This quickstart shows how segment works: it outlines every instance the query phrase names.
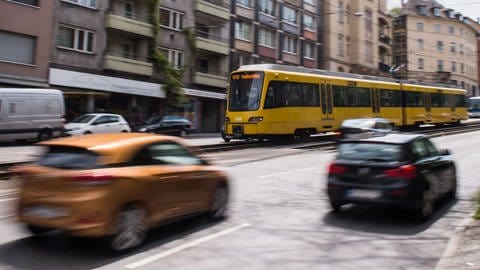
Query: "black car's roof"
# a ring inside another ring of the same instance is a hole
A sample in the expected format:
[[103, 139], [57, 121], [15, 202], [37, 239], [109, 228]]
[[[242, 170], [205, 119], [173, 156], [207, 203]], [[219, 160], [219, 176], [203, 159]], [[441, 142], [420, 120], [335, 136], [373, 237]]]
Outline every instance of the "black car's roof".
[[416, 139], [426, 137], [426, 136], [422, 134], [418, 134], [396, 133], [386, 133], [388, 134], [384, 134], [373, 136], [368, 138], [360, 139], [346, 140], [341, 142], [341, 143], [348, 142], [370, 142], [374, 143], [375, 142], [382, 143], [403, 144], [407, 143]]

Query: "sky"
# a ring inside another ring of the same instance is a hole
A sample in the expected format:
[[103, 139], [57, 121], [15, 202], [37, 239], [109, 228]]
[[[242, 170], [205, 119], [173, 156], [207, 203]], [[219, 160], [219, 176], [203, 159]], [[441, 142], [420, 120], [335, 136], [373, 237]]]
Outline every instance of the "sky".
[[[480, 0], [435, 0], [446, 8], [450, 8], [461, 13], [464, 16], [466, 16], [476, 21], [479, 16], [480, 18]], [[389, 9], [396, 7], [401, 7], [401, 0], [387, 0], [388, 5]], [[408, 0], [403, 0], [406, 2]]]

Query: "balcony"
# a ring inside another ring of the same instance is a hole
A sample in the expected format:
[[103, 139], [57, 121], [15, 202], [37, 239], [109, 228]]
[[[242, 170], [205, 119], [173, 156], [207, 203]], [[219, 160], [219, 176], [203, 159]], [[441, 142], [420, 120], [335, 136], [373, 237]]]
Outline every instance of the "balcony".
[[385, 44], [389, 45], [390, 43], [390, 37], [384, 34], [379, 34], [379, 41]]
[[142, 19], [126, 17], [118, 14], [108, 13], [106, 16], [106, 28], [116, 29], [124, 32], [133, 33], [144, 36], [149, 37], [153, 37], [152, 28], [151, 24]]
[[229, 54], [229, 45], [227, 41], [224, 41], [216, 40], [211, 37], [203, 37], [197, 36], [196, 40], [196, 44], [198, 49], [216, 53], [218, 54], [225, 55], [225, 56]]
[[145, 60], [137, 59], [133, 59], [122, 56], [110, 54], [106, 54], [104, 61], [104, 69], [113, 70], [123, 72], [131, 73], [148, 76], [152, 76], [153, 72], [153, 64]]
[[226, 88], [227, 84], [227, 78], [226, 74], [224, 75], [208, 73], [205, 73], [200, 71], [196, 71], [195, 74], [194, 78], [194, 82], [197, 84], [210, 86], [222, 88]]
[[222, 0], [196, 0], [194, 6], [195, 11], [197, 11], [217, 17], [221, 18], [225, 20], [229, 20], [230, 18], [230, 12], [228, 8]]

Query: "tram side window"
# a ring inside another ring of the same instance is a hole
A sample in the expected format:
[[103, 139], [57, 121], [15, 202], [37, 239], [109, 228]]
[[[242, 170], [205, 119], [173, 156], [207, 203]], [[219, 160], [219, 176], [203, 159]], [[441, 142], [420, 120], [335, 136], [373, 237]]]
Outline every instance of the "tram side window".
[[272, 81], [269, 85], [267, 90], [265, 103], [264, 108], [295, 107], [318, 107], [320, 104], [319, 100], [319, 96], [318, 85], [314, 84], [299, 83], [295, 83]]
[[346, 91], [346, 87], [343, 86], [333, 85], [333, 105], [336, 107], [346, 107], [347, 105]]
[[465, 107], [463, 108], [467, 107], [467, 98], [463, 95], [456, 95], [455, 98], [456, 96], [455, 105], [457, 107]]
[[409, 107], [424, 107], [424, 97], [423, 93], [419, 92], [407, 91], [406, 93], [405, 91], [406, 102], [406, 106]]
[[440, 94], [432, 93], [431, 96], [431, 106], [434, 107], [441, 107], [442, 103], [441, 100], [441, 96]]
[[401, 95], [400, 91], [390, 90], [384, 89], [380, 89], [380, 106], [385, 107], [400, 107], [401, 105]]
[[346, 93], [347, 91], [347, 94], [348, 106], [353, 107], [366, 107], [371, 106], [370, 101], [370, 92], [368, 88], [352, 87], [348, 87]]

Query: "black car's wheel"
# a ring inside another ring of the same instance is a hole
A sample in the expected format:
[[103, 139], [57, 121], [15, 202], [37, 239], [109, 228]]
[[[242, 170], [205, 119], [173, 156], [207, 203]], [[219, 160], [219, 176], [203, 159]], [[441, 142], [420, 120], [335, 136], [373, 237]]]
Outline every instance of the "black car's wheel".
[[452, 200], [456, 198], [457, 190], [457, 181], [456, 177], [451, 181], [453, 181], [451, 190], [447, 193], [447, 199], [452, 199]]
[[179, 136], [182, 137], [186, 137], [188, 135], [187, 131], [182, 129], [182, 130], [179, 131]]
[[432, 216], [434, 209], [434, 200], [433, 195], [430, 189], [426, 189], [425, 191], [424, 189], [422, 196], [418, 202], [415, 210], [415, 214], [416, 218], [423, 221], [427, 220]]
[[217, 220], [225, 218], [227, 215], [229, 196], [228, 186], [217, 186], [213, 193], [212, 201], [211, 201], [208, 213], [209, 215], [213, 220]]
[[113, 233], [108, 239], [108, 243], [111, 250], [118, 252], [122, 252], [138, 246], [142, 244], [146, 238], [147, 230], [147, 218], [146, 211], [141, 207], [134, 205], [130, 205], [122, 210], [116, 217], [114, 222]]
[[39, 236], [48, 232], [52, 231], [52, 229], [50, 228], [41, 227], [29, 224], [25, 226], [28, 230], [30, 232], [35, 236]]
[[52, 137], [52, 132], [50, 130], [44, 129], [45, 130], [41, 130], [38, 135], [37, 140], [39, 141], [43, 141], [50, 140]]
[[338, 213], [341, 211], [342, 204], [338, 202], [331, 200], [330, 199], [330, 204], [333, 212]]

